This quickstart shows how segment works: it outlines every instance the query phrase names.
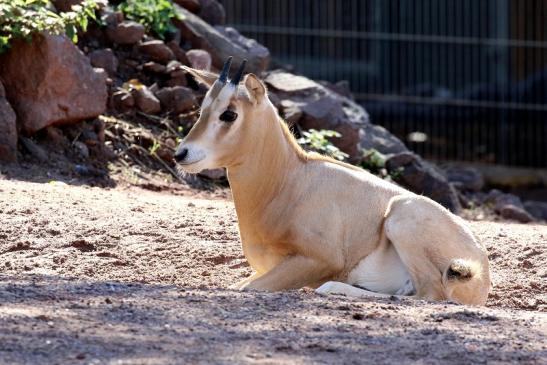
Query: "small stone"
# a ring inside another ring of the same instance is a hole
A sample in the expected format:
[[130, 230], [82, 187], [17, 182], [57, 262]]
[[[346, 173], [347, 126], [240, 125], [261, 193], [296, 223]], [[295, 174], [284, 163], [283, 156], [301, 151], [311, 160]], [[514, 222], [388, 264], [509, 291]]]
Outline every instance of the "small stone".
[[153, 40], [151, 41], [143, 42], [138, 46], [139, 52], [146, 55], [152, 60], [160, 63], [165, 64], [170, 61], [176, 59], [174, 54], [169, 47], [167, 47], [163, 41], [157, 40]]
[[136, 106], [143, 112], [147, 114], [155, 114], [161, 112], [161, 106], [160, 102], [156, 97], [147, 87], [144, 86], [140, 88], [133, 91], [133, 95], [135, 99]]
[[189, 61], [191, 67], [200, 70], [210, 71], [212, 64], [212, 60], [211, 55], [207, 51], [200, 49], [194, 49], [187, 52], [186, 55]]
[[173, 76], [172, 73], [179, 71], [183, 71], [182, 64], [178, 61], [173, 60], [168, 63], [165, 71]]
[[185, 87], [179, 86], [174, 87], [167, 87], [160, 90], [155, 94], [160, 101], [162, 108], [166, 111], [177, 113], [182, 113], [194, 107], [197, 103], [196, 99], [192, 90]]
[[93, 51], [88, 56], [93, 67], [97, 67], [103, 69], [111, 76], [115, 75], [118, 67], [118, 60], [114, 53], [111, 49], [107, 48], [108, 49], [101, 49]]
[[81, 158], [85, 159], [89, 158], [89, 150], [86, 144], [80, 141], [76, 141], [75, 143], [74, 141], [74, 148]]
[[532, 216], [522, 208], [516, 206], [511, 204], [507, 204], [502, 207], [499, 211], [500, 215], [504, 218], [508, 219], [515, 220], [522, 223], [526, 223], [530, 222], [534, 220]]
[[112, 105], [117, 111], [122, 112], [127, 112], [131, 110], [135, 105], [135, 100], [132, 94], [126, 90], [121, 90], [116, 92], [112, 95], [111, 100]]
[[108, 39], [116, 44], [127, 45], [135, 44], [141, 40], [145, 33], [145, 29], [143, 25], [133, 21], [123, 21], [115, 26], [107, 28], [106, 33]]
[[166, 162], [172, 162], [174, 157], [174, 153], [172, 149], [162, 146], [156, 152], [157, 156], [159, 157]]
[[221, 168], [216, 168], [218, 169], [208, 169], [201, 171], [198, 175], [202, 177], [204, 177], [211, 180], [222, 180], [226, 178], [226, 173], [225, 169]]
[[93, 130], [87, 128], [82, 131], [82, 133], [79, 139], [83, 142], [88, 146], [94, 146], [98, 144], [99, 143], [99, 139], [97, 133]]
[[20, 136], [19, 139], [21, 143], [24, 147], [30, 154], [32, 156], [38, 161], [43, 163], [48, 161], [49, 159], [47, 152], [41, 147], [36, 144], [35, 142], [28, 138]]
[[144, 64], [143, 67], [144, 70], [147, 71], [155, 73], [165, 73], [166, 71], [166, 66], [160, 64], [152, 61], [151, 61]]

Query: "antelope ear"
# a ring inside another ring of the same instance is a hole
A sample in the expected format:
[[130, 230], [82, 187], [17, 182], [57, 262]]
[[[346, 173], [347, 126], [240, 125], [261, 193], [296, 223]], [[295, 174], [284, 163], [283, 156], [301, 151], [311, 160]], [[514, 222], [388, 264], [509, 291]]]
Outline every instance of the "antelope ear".
[[197, 82], [205, 84], [206, 86], [210, 88], [215, 82], [218, 78], [218, 75], [215, 74], [204, 70], [200, 70], [192, 68], [186, 66], [182, 66], [183, 70], [190, 74], [195, 78]]
[[262, 102], [265, 97], [267, 93], [266, 87], [258, 77], [251, 73], [245, 76], [244, 83], [246, 89], [250, 98], [251, 102], [258, 104]]

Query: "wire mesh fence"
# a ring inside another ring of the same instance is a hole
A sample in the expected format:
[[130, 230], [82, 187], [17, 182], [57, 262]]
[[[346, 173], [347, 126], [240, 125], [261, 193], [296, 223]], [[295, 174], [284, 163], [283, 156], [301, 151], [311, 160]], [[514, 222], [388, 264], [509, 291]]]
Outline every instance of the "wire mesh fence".
[[331, 81], [348, 80], [357, 101], [366, 107], [374, 123], [384, 126], [403, 140], [412, 149], [429, 158], [439, 160], [461, 160], [547, 168], [547, 4], [547, 0], [258, 0], [223, 0], [229, 24], [248, 36], [256, 39], [270, 49], [274, 63], [293, 65], [296, 71], [313, 78]]

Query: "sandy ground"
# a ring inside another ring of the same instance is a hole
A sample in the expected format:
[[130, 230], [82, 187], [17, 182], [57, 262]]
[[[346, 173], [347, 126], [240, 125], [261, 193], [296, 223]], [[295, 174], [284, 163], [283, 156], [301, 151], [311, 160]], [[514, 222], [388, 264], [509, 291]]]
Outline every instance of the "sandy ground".
[[231, 291], [225, 288], [251, 273], [242, 254], [238, 238], [235, 212], [226, 192], [196, 194], [191, 191], [157, 193], [133, 188], [104, 189], [58, 184], [0, 180], [0, 364], [137, 364], [232, 363], [289, 364], [310, 363], [443, 364], [508, 363], [547, 364], [547, 226], [484, 222], [471, 222], [472, 229], [488, 248], [491, 260], [494, 288], [486, 307], [467, 307], [454, 304], [392, 299], [378, 300], [319, 296], [306, 289], [276, 294]]

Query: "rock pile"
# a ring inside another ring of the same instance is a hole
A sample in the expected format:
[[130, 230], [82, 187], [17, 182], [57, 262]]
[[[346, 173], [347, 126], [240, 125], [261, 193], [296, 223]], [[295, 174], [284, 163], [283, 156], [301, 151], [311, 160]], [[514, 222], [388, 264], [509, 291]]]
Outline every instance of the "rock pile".
[[[132, 163], [158, 163], [157, 168], [172, 170], [172, 157], [178, 141], [197, 119], [199, 104], [205, 92], [184, 70], [182, 66], [217, 71], [228, 56], [234, 56], [234, 69], [244, 59], [248, 60], [247, 71], [261, 75], [268, 87], [271, 98], [281, 115], [297, 131], [311, 129], [335, 130], [343, 135], [332, 142], [349, 156], [349, 161], [358, 164], [364, 162], [364, 151], [376, 151], [386, 157], [384, 169], [394, 181], [417, 193], [429, 196], [453, 211], [459, 211], [466, 194], [481, 191], [485, 182], [472, 170], [442, 171], [408, 151], [402, 142], [382, 127], [371, 123], [369, 113], [353, 100], [347, 83], [318, 82], [281, 70], [268, 70], [271, 55], [266, 47], [226, 26], [224, 9], [217, 0], [174, 0], [176, 11], [181, 15], [180, 20], [172, 20], [177, 30], [163, 40], [153, 37], [140, 23], [127, 19], [113, 7], [120, 1], [112, 1], [98, 10], [99, 23], [91, 24], [76, 46], [64, 36], [37, 34], [31, 43], [17, 42], [9, 52], [0, 56], [0, 161], [12, 162], [27, 154], [37, 161], [49, 161], [52, 153], [60, 159], [66, 154], [75, 159], [74, 171], [79, 174], [98, 176], [104, 173], [93, 166], [92, 160], [128, 156]], [[525, 204], [493, 194], [485, 202], [495, 201], [496, 212], [507, 218], [528, 221], [535, 217], [545, 219], [545, 207], [531, 202]], [[58, 0], [53, 2], [59, 11], [66, 11], [80, 0]], [[205, 174], [210, 178], [215, 179], [224, 177], [216, 171]]]

